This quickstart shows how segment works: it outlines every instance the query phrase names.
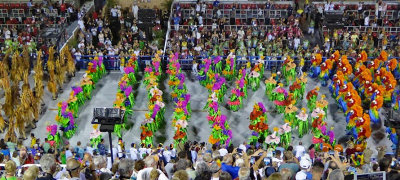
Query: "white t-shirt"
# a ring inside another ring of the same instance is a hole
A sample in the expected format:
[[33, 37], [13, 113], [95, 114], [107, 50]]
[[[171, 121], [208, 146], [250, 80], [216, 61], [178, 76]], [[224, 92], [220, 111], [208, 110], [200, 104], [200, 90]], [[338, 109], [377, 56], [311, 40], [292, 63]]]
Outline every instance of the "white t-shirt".
[[117, 12], [118, 17], [121, 17], [122, 13], [120, 9], [118, 9]]
[[113, 8], [112, 7], [111, 12], [112, 17], [117, 17], [117, 9]]
[[228, 155], [228, 153], [227, 149], [223, 148], [221, 149], [219, 149], [220, 156], [225, 156], [227, 153]]
[[84, 23], [82, 19], [80, 19], [79, 21], [78, 19], [78, 23], [79, 25], [81, 30], [84, 30], [85, 28]]
[[79, 61], [81, 57], [81, 53], [78, 51], [73, 55], [75, 55], [75, 59], [78, 61]]
[[369, 16], [366, 16], [364, 20], [364, 25], [367, 26], [369, 25]]
[[65, 153], [66, 159], [71, 158], [69, 157], [73, 157], [73, 155], [71, 151], [69, 150], [68, 149]]
[[138, 12], [138, 7], [139, 6], [136, 5], [132, 6], [132, 12], [135, 14], [139, 13]]
[[171, 160], [171, 151], [167, 150], [164, 150], [163, 155], [167, 163]]
[[118, 156], [120, 159], [123, 155], [123, 151], [121, 145], [119, 145], [117, 146], [118, 152]]
[[194, 49], [195, 51], [199, 52], [203, 49], [199, 46], [196, 46]]
[[130, 156], [132, 160], [137, 160], [138, 158], [138, 150], [135, 148], [130, 148]]
[[277, 162], [278, 168], [280, 166], [283, 161], [282, 159], [279, 159], [275, 157], [273, 157], [272, 160], [272, 162]]
[[300, 39], [299, 38], [295, 38], [294, 41], [294, 46], [297, 47], [298, 47], [300, 43]]
[[93, 155], [94, 148], [90, 147], [92, 146], [87, 146], [86, 148], [86, 152], [87, 152], [92, 155]]
[[96, 29], [95, 27], [91, 29], [92, 35], [95, 36], [97, 35], [97, 27]]
[[99, 42], [103, 44], [104, 44], [104, 34], [102, 33], [101, 32], [98, 36]]
[[7, 29], [5, 32], [5, 39], [10, 39], [11, 37], [11, 31]]
[[139, 153], [140, 159], [142, 159], [144, 154], [146, 154], [146, 148], [139, 148]]
[[299, 145], [295, 147], [296, 155], [295, 156], [296, 158], [300, 157], [304, 154], [305, 150], [305, 147], [301, 145]]
[[152, 150], [151, 148], [147, 148], [146, 151], [147, 154], [150, 155]]
[[328, 5], [330, 4], [325, 4], [324, 10], [327, 11], [328, 11], [330, 6]]
[[198, 20], [200, 26], [201, 25], [203, 24], [203, 17], [202, 16], [198, 16]]
[[139, 28], [135, 25], [131, 26], [131, 29], [133, 33], [137, 33], [138, 29]]
[[329, 7], [329, 10], [334, 10], [334, 6], [335, 6], [332, 2]]
[[134, 53], [137, 57], [138, 56], [140, 52], [140, 50], [135, 50]]
[[81, 49], [85, 47], [84, 43], [82, 42], [81, 41], [78, 45], [78, 48]]
[[114, 147], [112, 148], [113, 152], [112, 157], [113, 155], [114, 160], [117, 159], [118, 149]]
[[173, 149], [171, 151], [171, 157], [174, 158], [176, 157], [176, 151], [177, 150]]
[[242, 151], [246, 152], [247, 149], [245, 145], [244, 144], [240, 144], [238, 148], [241, 149], [242, 149]]
[[215, 30], [217, 28], [217, 24], [214, 22], [212, 25], [212, 30]]
[[239, 30], [237, 34], [238, 34], [238, 38], [241, 39], [242, 39], [244, 35], [244, 31], [243, 30]]
[[306, 180], [307, 178], [307, 174], [305, 172], [301, 171], [300, 171], [296, 173], [295, 179], [298, 180]]

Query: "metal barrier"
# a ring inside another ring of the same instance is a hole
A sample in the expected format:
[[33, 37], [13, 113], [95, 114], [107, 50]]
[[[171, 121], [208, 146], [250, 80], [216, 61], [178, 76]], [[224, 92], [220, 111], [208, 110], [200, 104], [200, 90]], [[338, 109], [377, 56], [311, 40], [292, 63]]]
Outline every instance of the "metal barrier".
[[[378, 32], [384, 30], [389, 33], [399, 33], [400, 31], [400, 27], [384, 27], [380, 26], [376, 27], [370, 26], [345, 26], [341, 29], [343, 29], [347, 31], [353, 31], [358, 30], [362, 33], [365, 33], [369, 31], [370, 29], [373, 32]], [[323, 32], [328, 32], [330, 31], [325, 25], [323, 28]]]
[[[268, 18], [283, 18], [287, 17], [287, 10], [285, 9], [220, 9], [221, 14], [220, 17], [223, 17], [228, 19], [232, 17], [238, 19], [246, 19], [253, 18], [265, 20], [263, 19]], [[196, 14], [196, 11], [193, 9], [181, 9], [182, 17], [182, 19], [189, 19], [191, 16]], [[204, 18], [204, 20], [209, 20], [214, 18], [213, 16], [214, 14], [213, 9], [207, 9]], [[176, 13], [176, 9], [172, 9], [172, 14]]]
[[[265, 66], [265, 70], [278, 71], [284, 61], [281, 56], [274, 57], [268, 56], [264, 60]], [[120, 59], [121, 57], [117, 55], [111, 56], [103, 55], [103, 61], [105, 66], [107, 70], [116, 70], [120, 69]], [[192, 66], [194, 60], [209, 58], [214, 58], [215, 56], [208, 57], [202, 56], [191, 56], [189, 57], [183, 57], [179, 58], [179, 61], [183, 70], [191, 70]], [[76, 60], [76, 67], [82, 69], [87, 69], [88, 64], [92, 58], [97, 57], [93, 55], [81, 55], [78, 60]], [[244, 57], [240, 56], [236, 56], [236, 67], [239, 68], [247, 63], [247, 58], [253, 64], [255, 64], [259, 58], [259, 56], [248, 56]], [[137, 58], [139, 62], [140, 69], [143, 70], [147, 64], [150, 64], [154, 56], [138, 56]], [[310, 59], [305, 59], [305, 63], [303, 68], [304, 71], [308, 71], [308, 69], [311, 65]], [[169, 60], [169, 56], [164, 55], [160, 58], [162, 58], [162, 63], [168, 64]], [[292, 57], [297, 65], [299, 65], [299, 61], [297, 57]], [[355, 58], [351, 57], [347, 57], [351, 61], [355, 61]], [[223, 62], [224, 62], [227, 56], [222, 56]], [[391, 57], [388, 59], [394, 58], [399, 59], [399, 57]], [[132, 56], [127, 56], [124, 58], [129, 58]], [[374, 59], [373, 57], [369, 57], [369, 59]], [[323, 60], [327, 59], [323, 56]], [[75, 55], [74, 58], [76, 59]]]

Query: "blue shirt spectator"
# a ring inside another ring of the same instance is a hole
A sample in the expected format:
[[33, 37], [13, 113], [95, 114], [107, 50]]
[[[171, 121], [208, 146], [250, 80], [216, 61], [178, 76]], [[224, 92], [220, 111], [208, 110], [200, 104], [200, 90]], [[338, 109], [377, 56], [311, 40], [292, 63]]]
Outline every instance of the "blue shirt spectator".
[[1, 152], [4, 156], [9, 156], [10, 158], [10, 153], [9, 149], [2, 149]]
[[221, 170], [224, 171], [228, 172], [231, 175], [232, 179], [236, 179], [238, 176], [238, 174], [240, 167], [233, 166], [223, 163], [221, 165]]
[[106, 155], [107, 151], [105, 146], [104, 143], [102, 143], [98, 144], [98, 148], [97, 146], [100, 155]]
[[173, 20], [174, 20], [174, 24], [179, 24], [180, 20], [180, 17], [176, 16], [175, 16]]
[[220, 2], [217, 0], [215, 0], [213, 3], [213, 7], [216, 8], [217, 8]]

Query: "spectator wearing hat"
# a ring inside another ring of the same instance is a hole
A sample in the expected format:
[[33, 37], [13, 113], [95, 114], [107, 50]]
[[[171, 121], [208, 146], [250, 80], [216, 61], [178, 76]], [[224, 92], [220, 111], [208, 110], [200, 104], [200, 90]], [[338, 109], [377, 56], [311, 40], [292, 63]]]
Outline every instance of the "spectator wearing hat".
[[66, 164], [66, 168], [69, 174], [70, 180], [80, 180], [81, 173], [80, 175], [80, 173], [82, 169], [80, 163], [75, 159], [71, 158], [69, 159], [68, 159]]
[[220, 177], [221, 171], [221, 169], [216, 162], [212, 163], [210, 166], [210, 170], [212, 174], [212, 178], [210, 179], [214, 180], [218, 180], [218, 177]]
[[303, 180], [310, 179], [307, 177], [311, 174], [309, 172], [309, 168], [310, 168], [312, 164], [311, 165], [311, 160], [305, 156], [303, 156], [300, 161], [300, 166], [301, 170], [300, 171], [296, 173], [296, 180]]

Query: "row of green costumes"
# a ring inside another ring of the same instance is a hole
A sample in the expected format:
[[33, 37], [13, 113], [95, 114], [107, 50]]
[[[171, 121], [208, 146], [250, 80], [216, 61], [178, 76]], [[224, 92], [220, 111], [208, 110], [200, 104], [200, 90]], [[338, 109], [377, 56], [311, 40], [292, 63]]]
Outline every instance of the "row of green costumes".
[[277, 74], [273, 73], [272, 74], [269, 78], [265, 80], [266, 88], [265, 95], [266, 93], [267, 98], [271, 101], [273, 101], [274, 100], [273, 91], [276, 87], [277, 85], [277, 81], [275, 79], [276, 75]]
[[61, 140], [62, 141], [60, 133], [58, 131], [58, 126], [54, 124], [55, 125], [48, 125], [46, 128], [46, 129], [48, 133], [47, 138], [49, 145], [55, 149], [59, 148], [61, 144]]
[[285, 84], [286, 86], [290, 84], [292, 84], [290, 83], [296, 79], [296, 64], [295, 64], [293, 59], [288, 56], [284, 62], [282, 66], [282, 74], [285, 78]]
[[271, 97], [274, 102], [276, 109], [278, 113], [284, 113], [285, 108], [286, 104], [286, 98], [288, 97], [288, 93], [286, 89], [283, 88], [283, 84], [279, 83], [279, 84], [274, 90], [271, 94], [272, 97]]
[[160, 52], [158, 52], [153, 59], [152, 66], [145, 67], [144, 84], [146, 87], [148, 94], [149, 103], [148, 104], [149, 112], [145, 114], [145, 119], [141, 126], [141, 142], [147, 145], [153, 144], [153, 136], [154, 132], [158, 130], [161, 124], [164, 120], [165, 106], [162, 97], [163, 92], [158, 88], [158, 84], [162, 74], [160, 64], [161, 60], [160, 56]]
[[260, 58], [254, 66], [251, 71], [249, 75], [249, 83], [253, 91], [256, 91], [260, 86], [260, 82], [263, 76], [264, 72], [264, 64], [263, 57], [260, 57]]
[[122, 137], [121, 130], [127, 127], [125, 125], [129, 116], [133, 115], [133, 111], [132, 109], [135, 104], [135, 100], [133, 88], [136, 83], [137, 83], [136, 76], [136, 72], [134, 67], [130, 66], [125, 66], [124, 69], [123, 75], [120, 80], [118, 84], [118, 91], [116, 95], [116, 98], [113, 104], [114, 109], [115, 108], [120, 108], [120, 109], [125, 111], [124, 119], [122, 124], [116, 124], [114, 127], [114, 133], [120, 138]]
[[96, 87], [94, 86], [98, 81], [106, 72], [104, 65], [102, 61], [102, 57], [96, 57], [88, 63], [88, 69], [82, 79], [79, 86], [73, 86], [68, 101], [66, 102], [59, 103], [58, 115], [56, 116], [56, 120], [59, 124], [64, 136], [69, 139], [74, 135], [77, 127], [75, 123], [74, 118], [78, 118], [78, 113], [79, 109], [86, 101], [91, 99], [93, 89]]
[[246, 98], [247, 96], [247, 85], [248, 79], [246, 71], [246, 69], [242, 68], [239, 72], [238, 80], [235, 81], [235, 88], [231, 90], [232, 94], [229, 101], [228, 100], [228, 104], [231, 110], [236, 111], [238, 111], [243, 105], [243, 98]]
[[255, 144], [259, 142], [263, 142], [268, 135], [268, 129], [266, 109], [262, 102], [254, 103], [253, 110], [250, 114], [250, 123], [249, 128], [252, 132], [250, 139], [250, 143]]
[[175, 107], [172, 120], [172, 125], [175, 130], [175, 134], [173, 138], [174, 140], [174, 145], [182, 144], [187, 141], [187, 129], [188, 121], [191, 115], [190, 100], [190, 95], [185, 84], [185, 75], [182, 73], [178, 59], [178, 54], [176, 53], [172, 58], [171, 56], [169, 63], [167, 67], [168, 68], [167, 72], [169, 75], [169, 86], [172, 91], [171, 95], [172, 99], [175, 104]]
[[227, 80], [232, 80], [236, 75], [236, 64], [235, 62], [236, 58], [233, 54], [234, 51], [231, 51], [231, 52], [226, 59], [224, 71], [223, 69], [222, 74]]

